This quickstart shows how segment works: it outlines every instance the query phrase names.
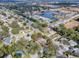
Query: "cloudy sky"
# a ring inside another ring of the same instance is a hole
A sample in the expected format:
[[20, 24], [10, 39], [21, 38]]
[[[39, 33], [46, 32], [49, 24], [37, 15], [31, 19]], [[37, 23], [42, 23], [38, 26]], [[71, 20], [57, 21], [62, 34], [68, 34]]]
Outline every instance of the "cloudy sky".
[[[79, 2], [79, 0], [33, 0], [36, 1], [48, 1], [46, 2], [50, 1], [54, 2], [53, 1], [55, 2], [58, 1], [59, 2], [66, 1], [75, 2]], [[32, 0], [13, 0], [16, 1], [34, 1]], [[0, 0], [1, 1], [14, 1], [12, 0]]]
[[[62, 1], [79, 2], [79, 0], [46, 0], [46, 1], [61, 1], [62, 2]], [[17, 1], [27, 1], [27, 0], [17, 0]], [[43, 0], [41, 0], [42, 2]], [[30, 0], [29, 1], [30, 1]], [[40, 0], [39, 0], [40, 1]], [[44, 0], [45, 1], [45, 0]]]

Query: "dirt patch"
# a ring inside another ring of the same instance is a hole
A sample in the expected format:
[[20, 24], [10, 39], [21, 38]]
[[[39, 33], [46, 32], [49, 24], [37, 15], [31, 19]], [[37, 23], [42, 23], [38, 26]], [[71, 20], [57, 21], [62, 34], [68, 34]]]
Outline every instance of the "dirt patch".
[[72, 29], [78, 26], [79, 26], [79, 22], [74, 20], [72, 21], [71, 21], [65, 24], [65, 27], [68, 29]]

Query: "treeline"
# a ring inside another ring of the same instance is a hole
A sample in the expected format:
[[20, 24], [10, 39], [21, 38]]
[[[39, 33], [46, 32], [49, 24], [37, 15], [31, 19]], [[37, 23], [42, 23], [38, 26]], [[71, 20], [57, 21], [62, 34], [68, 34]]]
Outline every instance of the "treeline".
[[73, 29], [68, 29], [63, 26], [65, 25], [61, 25], [58, 27], [52, 28], [59, 33], [57, 34], [61, 34], [60, 35], [65, 37], [71, 40], [78, 41], [79, 41], [79, 32], [78, 32]]

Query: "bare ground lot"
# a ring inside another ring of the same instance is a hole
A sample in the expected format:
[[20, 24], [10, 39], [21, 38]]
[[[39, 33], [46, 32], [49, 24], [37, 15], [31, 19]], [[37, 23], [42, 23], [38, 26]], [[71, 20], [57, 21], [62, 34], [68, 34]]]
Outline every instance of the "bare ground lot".
[[78, 26], [79, 26], [79, 22], [74, 20], [73, 20], [69, 22], [64, 25], [67, 29], [72, 29]]

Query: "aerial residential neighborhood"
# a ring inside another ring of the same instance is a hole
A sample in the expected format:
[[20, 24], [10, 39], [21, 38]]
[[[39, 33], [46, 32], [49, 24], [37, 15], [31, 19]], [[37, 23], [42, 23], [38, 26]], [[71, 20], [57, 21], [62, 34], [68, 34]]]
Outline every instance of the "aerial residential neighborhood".
[[72, 1], [74, 0], [22, 0], [24, 1], [18, 0], [1, 0], [0, 3], [0, 58], [78, 58], [79, 56], [79, 2], [78, 0]]

